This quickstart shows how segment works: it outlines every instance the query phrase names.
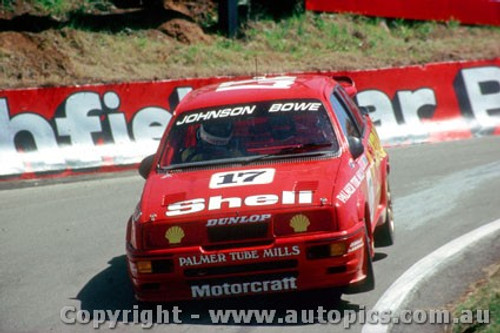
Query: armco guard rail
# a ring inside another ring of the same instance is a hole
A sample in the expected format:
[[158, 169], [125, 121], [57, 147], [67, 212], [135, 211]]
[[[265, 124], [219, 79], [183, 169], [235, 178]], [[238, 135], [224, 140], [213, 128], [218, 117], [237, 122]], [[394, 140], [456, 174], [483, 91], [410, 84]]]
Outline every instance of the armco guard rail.
[[[118, 170], [137, 163], [145, 156], [155, 151], [162, 134], [171, 117], [171, 110], [191, 90], [208, 84], [243, 78], [215, 77], [217, 78], [190, 79], [102, 85], [2, 90], [0, 92], [0, 180], [6, 180], [42, 177], [59, 177], [86, 171], [99, 171]], [[441, 63], [418, 66], [347, 72], [320, 72], [330, 76], [350, 76], [356, 83], [359, 92], [356, 98], [358, 105], [367, 107], [383, 142], [387, 145], [418, 143], [470, 138], [476, 136], [500, 134], [500, 58], [489, 60]]]
[[445, 21], [456, 20], [462, 23], [469, 24], [500, 25], [500, 1], [496, 0], [306, 0], [306, 9], [312, 11], [341, 12], [352, 13], [369, 16], [375, 16], [393, 18], [400, 18], [418, 20], [430, 20]]

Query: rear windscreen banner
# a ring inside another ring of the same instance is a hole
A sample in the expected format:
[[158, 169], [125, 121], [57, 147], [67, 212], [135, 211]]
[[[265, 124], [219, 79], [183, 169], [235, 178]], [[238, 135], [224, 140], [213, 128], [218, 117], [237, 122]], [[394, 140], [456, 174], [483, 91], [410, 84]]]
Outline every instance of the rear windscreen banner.
[[[247, 79], [247, 77], [219, 77], [215, 78], [190, 79], [116, 84], [0, 90], [0, 180], [46, 177], [57, 177], [86, 172], [119, 170], [137, 164], [144, 157], [155, 152], [164, 130], [172, 117], [172, 109], [192, 90], [208, 84]], [[343, 72], [322, 72], [317, 74], [332, 76], [350, 76], [359, 90], [355, 98], [358, 105], [367, 108], [385, 145], [393, 145], [432, 142], [500, 134], [500, 58], [488, 60], [431, 64], [424, 66]]]

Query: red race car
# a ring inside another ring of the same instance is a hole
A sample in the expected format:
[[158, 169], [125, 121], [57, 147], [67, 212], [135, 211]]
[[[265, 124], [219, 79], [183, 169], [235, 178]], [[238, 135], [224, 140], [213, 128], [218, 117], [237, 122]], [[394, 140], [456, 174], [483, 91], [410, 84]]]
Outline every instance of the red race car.
[[388, 157], [381, 145], [375, 129], [367, 113], [357, 107], [351, 98], [356, 92], [353, 82], [345, 77], [335, 79], [323, 76], [285, 76], [224, 83], [205, 87], [192, 92], [183, 99], [176, 109], [155, 155], [147, 158], [141, 163], [140, 172], [146, 180], [141, 200], [128, 223], [126, 243], [128, 269], [138, 300], [160, 302], [185, 299], [199, 299], [337, 287], [355, 292], [374, 289], [372, 262], [375, 241], [387, 245], [392, 244], [394, 228], [388, 179]]

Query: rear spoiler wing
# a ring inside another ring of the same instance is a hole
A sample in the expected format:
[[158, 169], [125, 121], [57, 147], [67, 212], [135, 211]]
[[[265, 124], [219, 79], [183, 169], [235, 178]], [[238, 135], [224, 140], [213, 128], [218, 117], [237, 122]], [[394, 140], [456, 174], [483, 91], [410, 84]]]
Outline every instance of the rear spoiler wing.
[[333, 79], [339, 83], [344, 89], [351, 98], [355, 96], [358, 93], [355, 83], [350, 77], [346, 76], [333, 76]]

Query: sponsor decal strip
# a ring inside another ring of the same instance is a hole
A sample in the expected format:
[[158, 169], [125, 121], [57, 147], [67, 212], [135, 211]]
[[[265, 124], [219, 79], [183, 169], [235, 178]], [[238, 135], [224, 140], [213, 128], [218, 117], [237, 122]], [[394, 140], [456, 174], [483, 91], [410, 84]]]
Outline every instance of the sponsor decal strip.
[[355, 1], [335, 0], [306, 0], [306, 9], [313, 11], [340, 12], [355, 13], [363, 15], [399, 18], [418, 20], [433, 20], [441, 21], [456, 20], [462, 23], [473, 24], [500, 25], [500, 4], [498, 0], [441, 0], [429, 2], [424, 5], [421, 0], [408, 0], [404, 1], [392, 0], [359, 0]]
[[301, 251], [298, 245], [291, 246], [279, 247], [261, 250], [241, 251], [236, 251], [225, 253], [221, 253], [202, 255], [184, 256], [178, 258], [179, 267], [184, 267], [231, 262], [236, 262], [250, 260], [274, 258], [292, 257], [300, 255]]
[[206, 200], [203, 198], [199, 198], [172, 203], [167, 206], [166, 216], [171, 217], [200, 212], [206, 210], [220, 210], [224, 208], [235, 209], [244, 206], [252, 206], [250, 207], [275, 205], [279, 203], [284, 205], [307, 204], [312, 204], [313, 200], [313, 191], [282, 191], [281, 196], [274, 194], [263, 194], [248, 196], [246, 198], [234, 197], [213, 196]]
[[255, 111], [256, 105], [251, 106], [242, 106], [231, 108], [227, 108], [218, 110], [214, 110], [188, 114], [181, 119], [181, 120], [176, 122], [177, 126], [185, 124], [196, 123], [196, 122], [214, 119], [230, 117], [235, 117], [245, 115], [251, 115]]
[[344, 187], [339, 193], [336, 198], [341, 201], [343, 203], [347, 202], [349, 199], [355, 192], [358, 189], [362, 182], [365, 177], [365, 173], [363, 169], [360, 168], [347, 184]]
[[318, 111], [321, 106], [321, 103], [307, 103], [301, 102], [303, 103], [278, 103], [272, 104], [268, 111], [271, 113], [277, 112], [298, 111]]
[[363, 237], [352, 242], [349, 247], [347, 252], [350, 253], [355, 251], [363, 247], [364, 243], [363, 242]]
[[191, 285], [192, 298], [214, 297], [261, 293], [282, 291], [293, 290], [297, 289], [296, 278], [294, 277], [286, 277], [286, 278], [271, 280], [249, 282], [237, 283], [226, 283], [219, 285], [212, 285], [208, 284], [200, 285]]
[[[78, 170], [103, 171], [123, 170], [123, 166], [136, 164], [144, 157], [156, 151], [159, 140], [172, 117], [171, 111], [191, 90], [213, 83], [220, 83], [219, 92], [241, 89], [288, 89], [295, 83], [295, 76], [275, 79], [248, 80], [234, 84], [225, 82], [234, 79], [227, 77], [116, 84], [0, 90], [0, 179], [4, 180], [43, 177], [58, 177], [72, 175]], [[358, 86], [357, 104], [366, 108], [375, 124], [382, 142], [386, 145], [432, 142], [500, 134], [500, 57], [489, 60], [442, 63], [408, 67], [347, 72], [323, 72], [327, 76], [349, 75]], [[181, 123], [202, 121], [206, 118], [230, 117], [254, 112], [254, 105], [243, 105], [200, 112], [190, 118], [180, 118]], [[269, 108], [275, 112], [314, 111], [316, 104], [276, 103]]]
[[220, 226], [239, 224], [249, 223], [264, 222], [270, 220], [272, 214], [263, 214], [261, 215], [257, 214], [247, 216], [242, 216], [228, 217], [213, 219], [209, 219], [206, 224], [207, 227]]

